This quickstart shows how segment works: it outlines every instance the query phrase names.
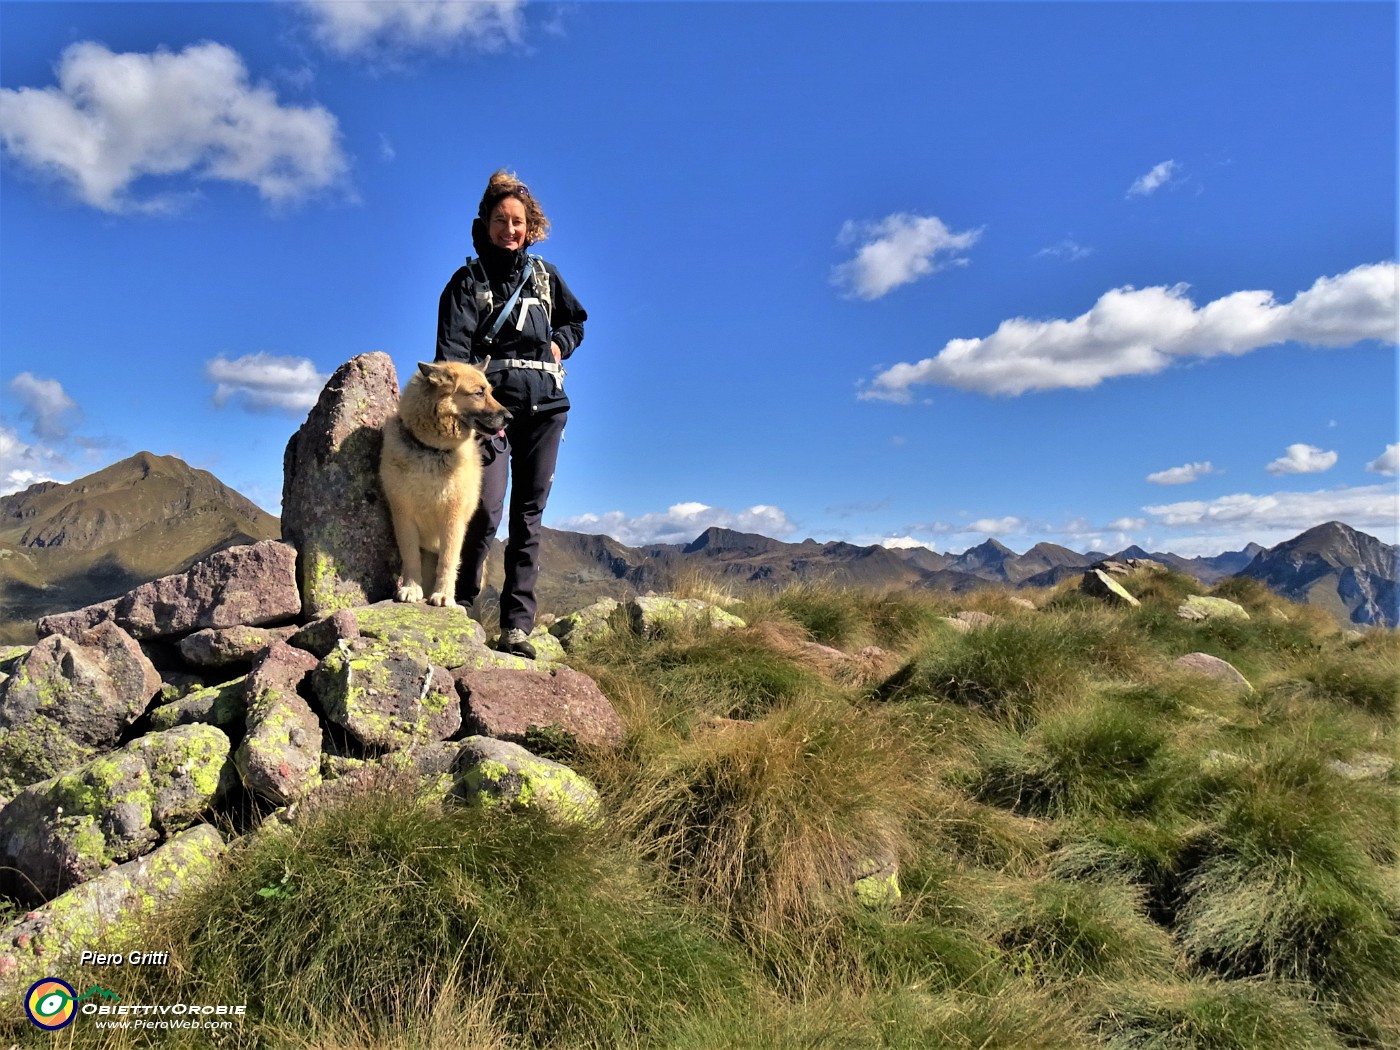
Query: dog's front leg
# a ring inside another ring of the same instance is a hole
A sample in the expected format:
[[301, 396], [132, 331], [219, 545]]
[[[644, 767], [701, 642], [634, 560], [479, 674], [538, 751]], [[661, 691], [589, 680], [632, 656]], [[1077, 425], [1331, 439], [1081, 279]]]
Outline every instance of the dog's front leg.
[[427, 599], [430, 605], [454, 607], [458, 604], [455, 599], [456, 580], [460, 564], [462, 547], [469, 518], [475, 507], [465, 510], [458, 508], [449, 515], [444, 525], [438, 552], [437, 570], [432, 594]]
[[411, 513], [400, 510], [391, 504], [391, 516], [401, 561], [401, 571], [395, 596], [398, 602], [420, 602], [423, 598], [421, 552], [418, 526]]

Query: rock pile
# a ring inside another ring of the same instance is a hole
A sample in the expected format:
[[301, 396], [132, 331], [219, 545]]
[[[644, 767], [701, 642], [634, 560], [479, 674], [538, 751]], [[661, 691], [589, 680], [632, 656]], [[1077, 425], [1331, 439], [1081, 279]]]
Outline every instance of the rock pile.
[[429, 790], [490, 807], [537, 806], [561, 818], [594, 822], [601, 814], [596, 792], [579, 774], [524, 750], [534, 737], [584, 748], [617, 748], [624, 725], [595, 682], [563, 665], [567, 648], [607, 630], [663, 631], [668, 622], [703, 618], [723, 627], [742, 622], [702, 603], [651, 597], [591, 607], [534, 634], [536, 661], [488, 649], [484, 629], [463, 610], [386, 602], [398, 556], [376, 481], [379, 428], [397, 404], [397, 381], [387, 355], [370, 353], [339, 368], [286, 451], [283, 542], [267, 541], [220, 551], [184, 572], [145, 584], [118, 599], [40, 620], [35, 646], [0, 651], [0, 892], [35, 909], [18, 925], [0, 934], [0, 988], [14, 983], [42, 955], [46, 966], [114, 921], [135, 918], [175, 891], [178, 881], [206, 874], [224, 843], [214, 824], [253, 833], [262, 821], [287, 821], [380, 768], [416, 770]]

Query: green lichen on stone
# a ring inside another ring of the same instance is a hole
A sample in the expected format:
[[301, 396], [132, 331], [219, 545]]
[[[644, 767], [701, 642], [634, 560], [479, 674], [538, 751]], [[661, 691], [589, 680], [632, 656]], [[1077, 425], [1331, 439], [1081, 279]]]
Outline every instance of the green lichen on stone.
[[510, 759], [482, 758], [464, 770], [459, 781], [458, 792], [470, 802], [487, 809], [538, 809], [565, 823], [598, 826], [601, 822], [601, 804], [596, 789], [582, 776], [568, 767], [533, 755], [521, 748], [503, 745], [510, 750]]
[[19, 645], [0, 645], [0, 666], [23, 657], [25, 654], [29, 652], [31, 647]]
[[140, 922], [178, 894], [213, 873], [225, 846], [216, 830], [203, 825], [180, 834], [139, 863], [129, 863], [110, 870], [52, 900], [31, 914], [35, 932], [22, 952], [21, 970], [10, 979], [11, 986], [21, 987], [34, 976], [27, 967], [34, 964], [51, 973], [56, 965], [75, 962], [68, 957], [98, 945], [116, 945], [137, 931]]
[[421, 655], [430, 663], [453, 671], [466, 664], [473, 650], [484, 642], [485, 630], [461, 608], [436, 607], [411, 603], [383, 602], [355, 610], [356, 620], [362, 637], [393, 644], [400, 650]]
[[96, 753], [95, 749], [72, 740], [59, 725], [45, 715], [36, 715], [21, 724], [0, 730], [0, 794], [12, 795], [22, 788], [46, 779], [64, 770], [78, 766]]
[[246, 706], [244, 696], [246, 675], [227, 683], [195, 689], [176, 701], [154, 708], [148, 716], [155, 730], [168, 730], [184, 724], [205, 723], [225, 728], [241, 726], [246, 718]]
[[[422, 654], [405, 653], [394, 643], [372, 640], [356, 650], [345, 644], [322, 660], [314, 675], [315, 687], [327, 717], [353, 734], [362, 743], [369, 747], [396, 750], [437, 739], [435, 722], [457, 699], [454, 688], [450, 694], [436, 693], [429, 687], [434, 669]], [[413, 672], [405, 677], [404, 663], [411, 667]], [[452, 729], [441, 732], [445, 737]]]
[[694, 623], [706, 624], [715, 629], [729, 629], [745, 627], [745, 621], [707, 602], [697, 599], [683, 599], [661, 596], [647, 596], [633, 599], [628, 607], [634, 632], [649, 636], [654, 635], [669, 626]]
[[876, 907], [897, 902], [902, 898], [897, 872], [891, 871], [883, 874], [878, 873], [857, 880], [854, 885], [855, 894], [860, 903], [870, 907]]
[[1226, 599], [1197, 595], [1188, 596], [1178, 608], [1178, 616], [1190, 620], [1227, 619], [1250, 620], [1249, 614], [1242, 606]]
[[[303, 603], [305, 609], [317, 616], [323, 616], [345, 609], [351, 609], [363, 603], [365, 597], [359, 587], [348, 583], [340, 577], [334, 557], [318, 544], [311, 557], [303, 559], [304, 570], [302, 583]], [[335, 546], [335, 533], [326, 533], [320, 539], [328, 546]]]

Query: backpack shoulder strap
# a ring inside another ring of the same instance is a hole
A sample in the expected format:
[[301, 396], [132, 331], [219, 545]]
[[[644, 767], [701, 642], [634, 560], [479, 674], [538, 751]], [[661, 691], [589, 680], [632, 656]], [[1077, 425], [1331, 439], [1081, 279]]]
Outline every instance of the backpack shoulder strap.
[[540, 257], [531, 254], [530, 258], [533, 263], [532, 281], [536, 297], [540, 299], [547, 317], [552, 316], [552, 297], [551, 284], [544, 260]]

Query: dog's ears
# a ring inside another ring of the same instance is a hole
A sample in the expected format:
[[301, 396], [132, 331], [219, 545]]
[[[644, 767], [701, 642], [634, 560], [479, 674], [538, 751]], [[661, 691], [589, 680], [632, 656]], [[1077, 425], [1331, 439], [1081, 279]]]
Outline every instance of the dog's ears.
[[432, 384], [438, 385], [450, 379], [441, 364], [421, 362], [417, 365], [419, 373]]

